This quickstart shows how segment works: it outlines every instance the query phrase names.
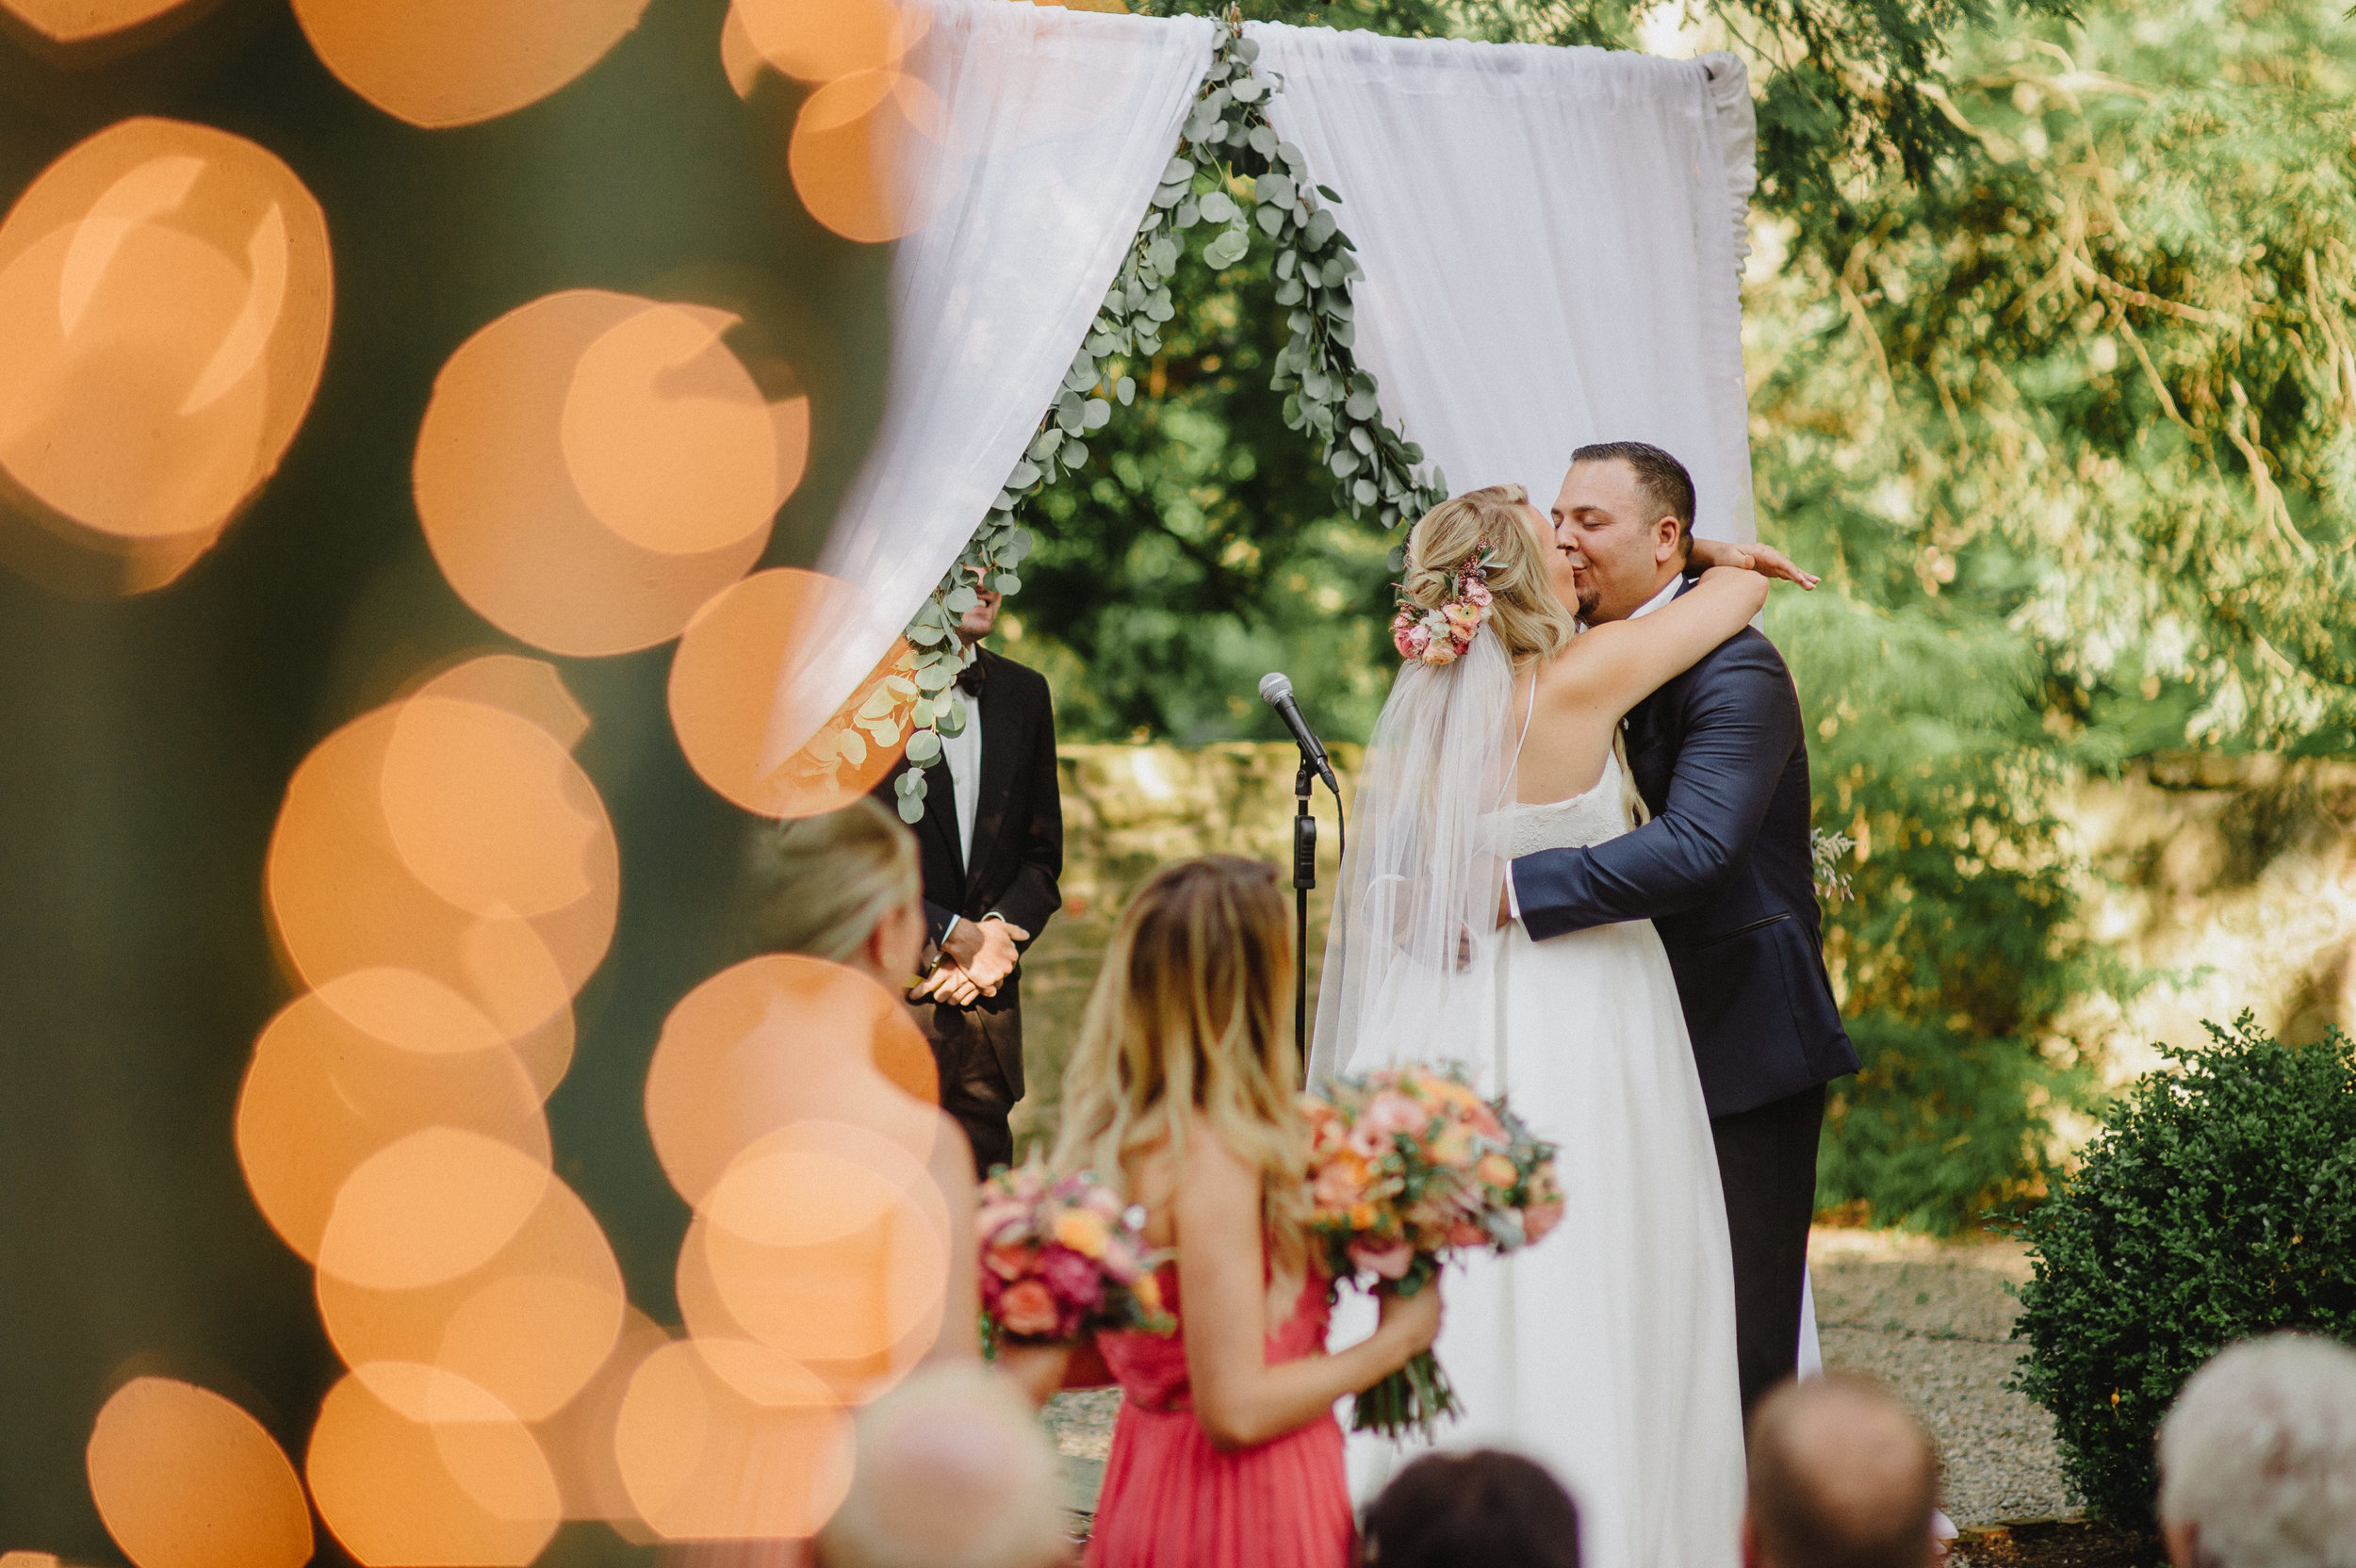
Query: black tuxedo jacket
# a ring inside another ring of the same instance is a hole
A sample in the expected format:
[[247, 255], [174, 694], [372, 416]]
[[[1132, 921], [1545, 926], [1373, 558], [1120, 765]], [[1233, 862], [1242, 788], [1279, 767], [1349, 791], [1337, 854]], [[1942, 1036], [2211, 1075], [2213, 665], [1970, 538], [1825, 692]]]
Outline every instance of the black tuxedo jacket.
[[[981, 691], [966, 700], [980, 715], [982, 744], [973, 829], [974, 846], [970, 859], [960, 854], [954, 788], [945, 758], [927, 766], [924, 815], [915, 829], [920, 847], [928, 928], [937, 942], [954, 916], [974, 921], [994, 911], [1037, 939], [1059, 906], [1063, 839], [1051, 695], [1045, 678], [1034, 671], [986, 649], [980, 651]], [[1018, 966], [997, 993], [959, 1011], [970, 1029], [987, 1039], [1016, 1099], [1023, 1093]], [[909, 764], [903, 760], [873, 792], [888, 808], [896, 807], [893, 782]], [[929, 1036], [938, 1033], [930, 1004], [915, 1008]]]
[[1675, 974], [1710, 1113], [1714, 1117], [1753, 1109], [1857, 1070], [1858, 1063], [1840, 1017], [1824, 970], [1811, 858], [1808, 765], [1796, 692], [1786, 664], [1764, 634], [1747, 627], [1631, 710], [1624, 729], [1630, 771], [1654, 820], [1602, 845], [1539, 852], [1513, 862], [1514, 888], [1525, 926], [1533, 939], [1638, 918], [1654, 920]]

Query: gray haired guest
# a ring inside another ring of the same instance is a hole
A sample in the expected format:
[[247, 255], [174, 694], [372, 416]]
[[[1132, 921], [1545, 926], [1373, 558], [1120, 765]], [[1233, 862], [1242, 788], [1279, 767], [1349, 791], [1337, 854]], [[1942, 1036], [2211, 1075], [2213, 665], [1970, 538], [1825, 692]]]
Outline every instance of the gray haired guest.
[[2205, 1364], [2186, 1383], [2157, 1434], [2161, 1482], [2158, 1510], [2171, 1560], [2180, 1568], [2356, 1568], [2356, 1349], [2314, 1335], [2285, 1333], [2231, 1346]]
[[1782, 1384], [1759, 1403], [1750, 1428], [1748, 1495], [1742, 1540], [1744, 1568], [1924, 1568], [1939, 1555], [1933, 1532], [1939, 1469], [1930, 1440], [1906, 1408], [1878, 1380], [1831, 1371], [1821, 1377]]

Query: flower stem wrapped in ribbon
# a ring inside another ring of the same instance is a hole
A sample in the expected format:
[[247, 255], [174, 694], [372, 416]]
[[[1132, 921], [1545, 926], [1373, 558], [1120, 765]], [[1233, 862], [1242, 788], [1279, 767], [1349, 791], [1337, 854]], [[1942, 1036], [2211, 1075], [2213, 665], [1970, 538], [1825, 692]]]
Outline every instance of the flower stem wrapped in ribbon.
[[[1554, 1145], [1536, 1139], [1499, 1099], [1484, 1102], [1459, 1069], [1412, 1066], [1331, 1079], [1324, 1096], [1303, 1097], [1314, 1137], [1309, 1169], [1315, 1200], [1310, 1227], [1332, 1277], [1412, 1296], [1431, 1282], [1455, 1253], [1482, 1248], [1506, 1254], [1539, 1240], [1560, 1221], [1564, 1206], [1553, 1167]], [[1427, 1350], [1355, 1397], [1352, 1426], [1394, 1438], [1412, 1432], [1423, 1434], [1461, 1409], [1434, 1356]]]
[[976, 1223], [984, 1327], [990, 1343], [1039, 1346], [1074, 1344], [1098, 1331], [1134, 1329], [1164, 1333], [1174, 1331], [1177, 1323], [1165, 1312], [1153, 1268], [1160, 1260], [1145, 1244], [1143, 1208], [1124, 1206], [1120, 1196], [1087, 1170], [1053, 1179], [1036, 1152], [1028, 1164], [997, 1170], [981, 1184]]

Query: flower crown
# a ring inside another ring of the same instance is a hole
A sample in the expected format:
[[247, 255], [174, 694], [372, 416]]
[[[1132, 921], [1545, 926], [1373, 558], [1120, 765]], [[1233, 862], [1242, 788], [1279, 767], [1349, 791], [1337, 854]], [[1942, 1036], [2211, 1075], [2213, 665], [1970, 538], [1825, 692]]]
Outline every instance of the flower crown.
[[1451, 595], [1441, 606], [1426, 611], [1403, 600], [1392, 625], [1394, 643], [1403, 660], [1418, 660], [1434, 667], [1448, 665], [1469, 651], [1475, 635], [1492, 612], [1493, 596], [1484, 579], [1497, 561], [1494, 549], [1484, 546], [1475, 557], [1469, 558], [1451, 574]]

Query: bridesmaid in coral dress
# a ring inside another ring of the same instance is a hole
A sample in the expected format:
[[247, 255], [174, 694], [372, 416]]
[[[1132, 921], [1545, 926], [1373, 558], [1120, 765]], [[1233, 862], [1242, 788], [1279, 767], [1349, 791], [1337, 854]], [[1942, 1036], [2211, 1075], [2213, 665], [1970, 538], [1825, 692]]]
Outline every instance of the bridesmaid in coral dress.
[[1158, 1273], [1167, 1306], [1181, 1325], [1173, 1336], [1131, 1331], [1099, 1335], [1094, 1355], [1124, 1392], [1086, 1564], [1096, 1568], [1349, 1568], [1354, 1530], [1334, 1401], [1378, 1381], [1432, 1342], [1441, 1318], [1438, 1290], [1383, 1299], [1379, 1328], [1364, 1341], [1330, 1355], [1323, 1348], [1333, 1285], [1308, 1267], [1307, 1131], [1299, 1108], [1300, 1062], [1290, 1030], [1291, 926], [1272, 869], [1259, 862], [1220, 856], [1165, 867], [1136, 897], [1110, 946], [1067, 1076], [1059, 1168], [1094, 1168], [1145, 1209], [1148, 1240], [1176, 1254]]

